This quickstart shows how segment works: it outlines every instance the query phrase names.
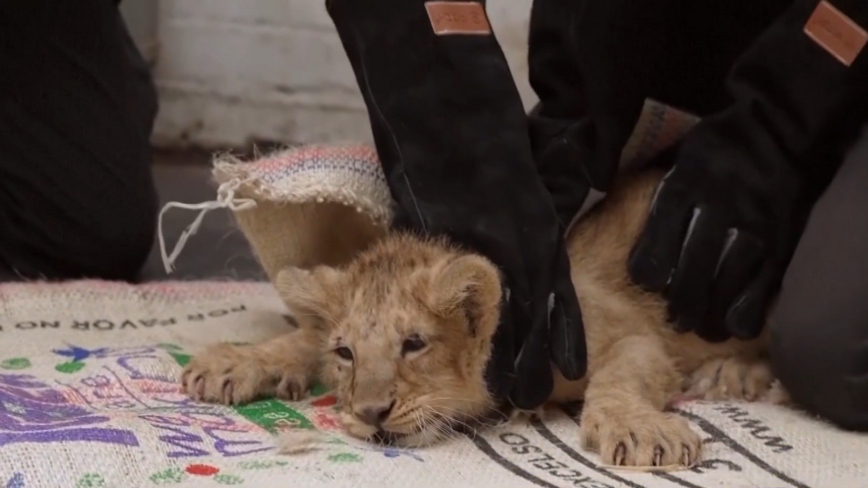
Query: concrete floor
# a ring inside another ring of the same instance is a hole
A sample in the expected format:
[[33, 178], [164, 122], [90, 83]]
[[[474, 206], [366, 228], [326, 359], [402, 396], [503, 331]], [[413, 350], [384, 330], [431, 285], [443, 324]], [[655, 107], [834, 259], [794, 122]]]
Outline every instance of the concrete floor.
[[[254, 257], [243, 235], [234, 224], [230, 211], [223, 209], [210, 211], [196, 235], [191, 236], [175, 264], [175, 271], [170, 274], [165, 273], [161, 259], [159, 244], [156, 239], [150, 256], [142, 272], [142, 280], [148, 281], [165, 280], [227, 280], [260, 281], [268, 279]], [[161, 206], [168, 202], [199, 203], [215, 199], [216, 191], [211, 179], [210, 154], [198, 151], [157, 151], [155, 156], [154, 173], [161, 202]], [[182, 232], [197, 217], [197, 211], [173, 209], [164, 214], [163, 231], [169, 253]]]

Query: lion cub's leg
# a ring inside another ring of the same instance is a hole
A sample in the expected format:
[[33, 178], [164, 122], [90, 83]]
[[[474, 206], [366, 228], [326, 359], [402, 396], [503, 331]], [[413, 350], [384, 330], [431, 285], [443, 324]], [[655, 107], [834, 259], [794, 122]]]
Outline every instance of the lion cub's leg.
[[668, 401], [680, 389], [681, 377], [657, 338], [642, 336], [629, 336], [618, 341], [600, 360], [601, 366], [590, 377], [580, 424], [583, 447], [599, 452], [603, 463], [613, 465], [644, 466], [692, 465], [698, 458], [702, 441], [683, 417], [662, 411]]
[[303, 397], [316, 371], [321, 353], [319, 332], [313, 329], [301, 328], [295, 331], [256, 345], [248, 346], [222, 343], [210, 346], [193, 358], [183, 372], [181, 382], [186, 393], [195, 400], [235, 405], [242, 404], [263, 396], [275, 396], [282, 399], [297, 400]]
[[697, 397], [707, 400], [742, 400], [753, 401], [760, 400], [778, 403], [781, 398], [777, 395], [772, 395], [774, 378], [768, 359], [738, 356], [710, 359], [692, 373], [687, 384], [686, 393], [689, 397]]

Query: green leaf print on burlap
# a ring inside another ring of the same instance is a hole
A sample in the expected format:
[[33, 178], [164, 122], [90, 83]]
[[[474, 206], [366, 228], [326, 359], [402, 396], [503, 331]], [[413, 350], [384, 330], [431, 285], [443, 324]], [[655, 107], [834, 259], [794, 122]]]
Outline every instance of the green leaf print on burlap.
[[106, 487], [106, 482], [102, 475], [95, 473], [86, 473], [80, 478], [76, 484], [76, 488], [99, 488]]
[[80, 361], [67, 361], [69, 362], [60, 363], [55, 366], [55, 370], [59, 372], [67, 374], [71, 374], [75, 373], [79, 371], [85, 367], [85, 363]]
[[167, 485], [180, 483], [186, 478], [186, 474], [181, 468], [174, 467], [151, 475], [149, 479], [153, 483], [157, 485]]
[[28, 368], [32, 365], [28, 358], [20, 357], [3, 360], [0, 364], [0, 368], [8, 370], [19, 370]]

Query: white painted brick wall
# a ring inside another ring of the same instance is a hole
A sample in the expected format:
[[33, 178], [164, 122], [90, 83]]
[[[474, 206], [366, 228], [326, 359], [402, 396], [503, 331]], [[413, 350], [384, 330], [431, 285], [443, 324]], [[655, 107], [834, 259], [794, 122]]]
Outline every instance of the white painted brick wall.
[[[327, 142], [352, 140], [370, 141], [370, 132], [363, 102], [338, 37], [325, 10], [323, 0], [160, 0], [159, 26], [160, 54], [156, 69], [156, 76], [161, 96], [161, 108], [155, 129], [154, 142], [159, 145], [197, 144], [207, 147], [240, 146], [257, 139], [294, 143]], [[526, 105], [530, 106], [535, 99], [527, 82], [526, 39], [531, 0], [489, 0], [489, 13], [497, 36], [505, 52]]]

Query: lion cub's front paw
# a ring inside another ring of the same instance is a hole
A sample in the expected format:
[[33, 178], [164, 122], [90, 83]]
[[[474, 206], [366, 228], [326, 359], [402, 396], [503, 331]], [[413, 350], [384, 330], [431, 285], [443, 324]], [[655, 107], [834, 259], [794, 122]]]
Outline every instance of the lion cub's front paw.
[[194, 400], [220, 403], [228, 405], [238, 405], [250, 402], [258, 397], [274, 395], [280, 398], [291, 400], [301, 399], [307, 391], [307, 376], [304, 372], [281, 371], [268, 363], [258, 352], [255, 346], [238, 346], [230, 344], [218, 344], [209, 347], [193, 358], [182, 373], [181, 381], [185, 392]]
[[690, 427], [689, 423], [682, 417], [650, 409], [632, 409], [628, 407], [600, 408], [595, 410], [591, 405], [591, 409], [584, 412], [580, 422], [580, 431], [583, 447], [599, 453], [604, 464], [619, 466], [653, 467], [678, 465], [692, 466], [700, 456], [701, 438]]
[[754, 401], [765, 397], [769, 392], [773, 383], [774, 377], [768, 362], [759, 360], [748, 360], [737, 356], [723, 359], [715, 359], [705, 363], [691, 375], [686, 395], [714, 401], [723, 400], [741, 400]]

